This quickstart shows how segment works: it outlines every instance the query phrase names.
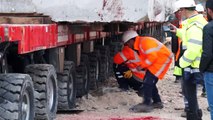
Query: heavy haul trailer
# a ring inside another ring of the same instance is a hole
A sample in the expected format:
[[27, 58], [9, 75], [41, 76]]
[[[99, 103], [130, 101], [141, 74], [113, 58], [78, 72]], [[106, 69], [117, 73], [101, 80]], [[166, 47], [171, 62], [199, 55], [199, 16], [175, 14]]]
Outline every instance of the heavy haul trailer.
[[[166, 16], [172, 11], [171, 5], [175, 1], [167, 0], [136, 0], [133, 2], [130, 0], [77, 0], [50, 0], [1, 0], [0, 3], [0, 68], [0, 119], [20, 119], [24, 120], [41, 119], [46, 119], [51, 120], [55, 118], [57, 110], [65, 110], [72, 109], [75, 105], [75, 101], [76, 97], [80, 97], [88, 93], [89, 89], [96, 89], [98, 85], [112, 74], [112, 57], [121, 48], [120, 39], [121, 33], [131, 27], [141, 33], [145, 33], [148, 35], [152, 35], [162, 41], [161, 28], [161, 22], [165, 21]], [[159, 21], [157, 22], [149, 22], [151, 21]]]

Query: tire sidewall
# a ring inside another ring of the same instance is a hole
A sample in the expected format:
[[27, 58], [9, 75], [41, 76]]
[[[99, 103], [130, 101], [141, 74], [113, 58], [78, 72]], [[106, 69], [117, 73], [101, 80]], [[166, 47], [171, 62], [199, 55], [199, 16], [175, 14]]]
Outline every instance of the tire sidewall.
[[[58, 102], [57, 103], [58, 99], [58, 89], [56, 74], [54, 70], [55, 69], [50, 69], [48, 76], [46, 80], [47, 80], [46, 83], [47, 84], [46, 87], [47, 92], [46, 90], [46, 95], [47, 101], [46, 99], [47, 104], [45, 105], [48, 105], [47, 107], [45, 108], [50, 110], [46, 110], [49, 112], [49, 118], [53, 119], [54, 118], [56, 117], [56, 114], [55, 114], [57, 110], [57, 106]], [[53, 95], [54, 93], [53, 98], [53, 104], [51, 109], [49, 109], [49, 105], [50, 104], [49, 97], [50, 96], [48, 90], [49, 92], [49, 88], [48, 87], [51, 81], [52, 79], [53, 87]]]
[[[69, 108], [73, 108], [75, 106], [76, 94], [76, 87], [75, 89], [76, 85], [75, 80], [74, 81], [75, 77], [76, 72], [75, 74], [75, 68], [74, 64], [71, 64], [68, 77], [67, 89], [67, 93], [68, 97], [67, 96]], [[69, 88], [71, 87], [69, 87], [72, 82], [72, 89]]]
[[34, 92], [33, 83], [30, 77], [31, 76], [26, 76], [21, 90], [19, 105], [19, 113], [20, 111], [19, 118], [21, 120], [22, 118], [22, 105], [24, 94], [26, 91], [28, 92], [30, 104], [30, 111], [29, 116], [30, 114], [29, 120], [35, 119], [34, 118], [35, 114], [34, 109]]

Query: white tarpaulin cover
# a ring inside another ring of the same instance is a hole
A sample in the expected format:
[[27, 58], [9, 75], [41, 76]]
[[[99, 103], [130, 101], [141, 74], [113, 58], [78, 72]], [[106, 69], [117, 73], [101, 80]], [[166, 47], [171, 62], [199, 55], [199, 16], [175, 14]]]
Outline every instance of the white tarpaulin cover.
[[149, 20], [150, 21], [165, 21], [166, 16], [172, 12], [172, 5], [175, 0], [0, 0], [0, 12], [3, 13], [32, 13], [30, 12], [42, 13], [45, 15], [49, 15], [55, 22], [61, 21], [65, 21], [74, 22], [78, 21], [89, 22], [102, 22], [123, 21], [134, 22], [145, 21]]

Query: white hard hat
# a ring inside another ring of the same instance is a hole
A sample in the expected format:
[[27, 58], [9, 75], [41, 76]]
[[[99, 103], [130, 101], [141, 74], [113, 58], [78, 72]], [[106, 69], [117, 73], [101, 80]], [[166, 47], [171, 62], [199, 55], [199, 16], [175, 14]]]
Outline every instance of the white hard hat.
[[177, 3], [176, 1], [174, 5], [173, 3], [173, 13], [177, 12], [180, 8], [179, 7], [179, 2], [177, 0]]
[[200, 12], [204, 12], [204, 8], [201, 4], [197, 4], [196, 7], [196, 11]]
[[178, 0], [175, 4], [177, 8], [185, 8], [196, 7], [195, 1], [193, 0]]
[[178, 7], [174, 7], [173, 13], [177, 12], [179, 9]]
[[133, 30], [129, 30], [125, 32], [124, 31], [122, 38], [123, 43], [125, 43], [131, 39], [138, 36], [137, 32]]

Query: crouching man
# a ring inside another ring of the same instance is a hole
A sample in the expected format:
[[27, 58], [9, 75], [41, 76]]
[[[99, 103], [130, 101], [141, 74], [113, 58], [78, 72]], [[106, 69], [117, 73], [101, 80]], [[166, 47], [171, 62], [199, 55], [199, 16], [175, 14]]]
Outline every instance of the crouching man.
[[[153, 108], [163, 108], [163, 105], [156, 85], [158, 81], [158, 79], [162, 79], [168, 70], [170, 65], [172, 61], [172, 54], [167, 47], [154, 38], [151, 37], [139, 36], [136, 31], [130, 30], [123, 33], [122, 40], [124, 44], [124, 49], [119, 53], [121, 54], [114, 57], [114, 61], [117, 56], [121, 58], [120, 62], [117, 61], [118, 64], [123, 62], [130, 63], [131, 63], [128, 67], [133, 73], [133, 77], [137, 80], [143, 81], [143, 88], [144, 96], [143, 102], [131, 108], [132, 111], [137, 112], [148, 112], [152, 111]], [[143, 77], [139, 77], [138, 73], [142, 73], [140, 72], [145, 72]], [[130, 49], [131, 50], [126, 51], [124, 50], [126, 49]], [[133, 51], [134, 52], [129, 52], [129, 51]]]

